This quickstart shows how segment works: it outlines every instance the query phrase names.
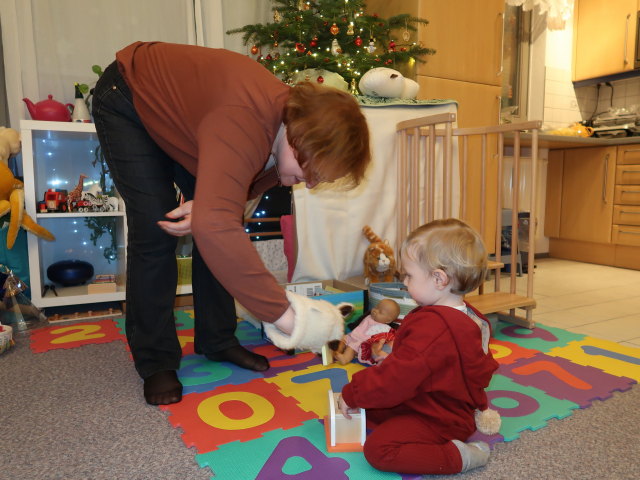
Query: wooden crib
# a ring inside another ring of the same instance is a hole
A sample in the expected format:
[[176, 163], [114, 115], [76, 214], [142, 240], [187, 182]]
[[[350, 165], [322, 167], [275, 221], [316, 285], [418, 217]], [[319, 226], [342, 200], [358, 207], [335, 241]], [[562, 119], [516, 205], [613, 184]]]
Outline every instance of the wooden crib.
[[[539, 121], [474, 128], [454, 128], [455, 114], [449, 113], [404, 121], [397, 124], [397, 155], [398, 207], [396, 249], [400, 246], [410, 231], [425, 223], [438, 218], [456, 217], [467, 222], [479, 231], [493, 257], [488, 266], [494, 274], [493, 291], [487, 292], [484, 286], [464, 299], [484, 314], [498, 314], [501, 318], [531, 329], [535, 325], [532, 313], [536, 303], [533, 295], [534, 273], [536, 201]], [[519, 293], [517, 288], [518, 240], [518, 206], [520, 201], [518, 188], [512, 188], [510, 194], [511, 203], [510, 240], [508, 248], [503, 247], [502, 197], [505, 135], [509, 134], [513, 139], [512, 185], [519, 186], [522, 170], [520, 134], [526, 130], [532, 134], [531, 155], [531, 184], [528, 268], [526, 274], [526, 291]], [[502, 285], [503, 251], [509, 250], [510, 269], [507, 285]], [[495, 205], [495, 218], [486, 214], [491, 205]], [[459, 189], [459, 207], [455, 205], [454, 192]], [[476, 155], [469, 155], [470, 145], [476, 145], [471, 150], [481, 152]], [[453, 154], [455, 141], [457, 145], [458, 156]], [[477, 206], [471, 213], [469, 205]], [[458, 176], [454, 175], [456, 168], [460, 171]], [[474, 174], [468, 175], [471, 168]], [[442, 154], [436, 155], [436, 149]]]

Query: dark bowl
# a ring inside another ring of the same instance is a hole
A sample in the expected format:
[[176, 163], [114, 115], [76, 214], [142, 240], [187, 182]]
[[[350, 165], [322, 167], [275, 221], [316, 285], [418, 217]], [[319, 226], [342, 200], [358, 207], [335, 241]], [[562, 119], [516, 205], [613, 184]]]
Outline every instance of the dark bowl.
[[94, 275], [94, 268], [90, 263], [78, 260], [63, 260], [50, 265], [47, 269], [47, 277], [53, 282], [65, 286], [74, 286], [83, 284]]

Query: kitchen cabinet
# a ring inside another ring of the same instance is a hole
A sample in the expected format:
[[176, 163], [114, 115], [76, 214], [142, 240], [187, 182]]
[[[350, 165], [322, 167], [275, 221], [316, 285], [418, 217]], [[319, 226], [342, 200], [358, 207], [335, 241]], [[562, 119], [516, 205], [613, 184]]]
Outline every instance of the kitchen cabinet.
[[549, 237], [549, 254], [554, 257], [628, 268], [640, 269], [640, 144], [635, 144], [577, 148], [550, 149], [547, 176], [547, 195], [545, 219], [545, 235]]
[[574, 14], [574, 34], [573, 77], [574, 81], [578, 81], [626, 72], [634, 69], [635, 45], [636, 39], [638, 0], [576, 0]]
[[618, 147], [618, 152], [616, 172], [616, 179], [612, 233], [612, 240], [615, 244], [633, 247], [640, 247], [640, 147]]
[[[500, 124], [500, 101], [502, 77], [502, 44], [504, 12], [504, 0], [445, 2], [438, 0], [401, 0], [390, 2], [386, 0], [368, 0], [366, 12], [387, 17], [401, 13], [408, 13], [428, 20], [430, 24], [418, 27], [417, 34], [412, 34], [412, 40], [436, 50], [436, 54], [425, 57], [426, 63], [417, 62], [413, 72], [402, 72], [414, 74], [420, 86], [418, 99], [452, 99], [458, 102], [457, 126], [462, 128], [495, 125]], [[484, 216], [483, 238], [491, 250], [494, 244], [497, 199], [487, 197], [484, 212], [480, 211], [479, 193], [481, 189], [479, 183], [481, 166], [479, 160], [482, 155], [482, 145], [479, 139], [472, 139], [468, 145], [469, 158], [473, 159], [466, 173], [466, 183], [468, 190], [465, 195], [466, 221], [479, 230]], [[497, 163], [494, 158], [497, 151], [497, 141], [488, 141], [487, 146], [486, 178], [497, 179]], [[495, 192], [495, 186], [491, 185], [484, 191]]]
[[[105, 182], [112, 182], [104, 171], [97, 150], [99, 143], [94, 125], [90, 123], [54, 122], [23, 120], [21, 124], [22, 152], [26, 212], [39, 224], [53, 233], [56, 238], [53, 242], [48, 242], [33, 235], [28, 235], [28, 245], [31, 298], [35, 306], [39, 308], [121, 301], [125, 299], [126, 275], [126, 213], [121, 209], [114, 211], [87, 211], [83, 212], [39, 211], [38, 206], [48, 189], [57, 189], [71, 191], [81, 182], [84, 191], [88, 190], [103, 177]], [[47, 270], [50, 265], [61, 260], [79, 260], [87, 262], [93, 266], [95, 275], [103, 274], [115, 276], [115, 291], [96, 293], [101, 288], [90, 287], [91, 278], [85, 284], [64, 287], [48, 280]], [[179, 285], [177, 293], [191, 293], [191, 285]]]
[[611, 243], [611, 227], [613, 215], [613, 204], [616, 158], [616, 147], [603, 147], [601, 148], [573, 149], [564, 151], [562, 189], [562, 203], [560, 223], [560, 238], [599, 243]]
[[416, 67], [418, 75], [501, 87], [503, 69], [502, 58], [503, 23], [504, 19], [504, 0], [485, 0], [481, 1], [445, 2], [438, 0], [419, 0], [418, 5], [418, 16], [429, 21], [427, 26], [419, 29], [417, 40], [428, 47], [436, 50], [436, 54], [427, 58], [427, 63], [418, 63]]

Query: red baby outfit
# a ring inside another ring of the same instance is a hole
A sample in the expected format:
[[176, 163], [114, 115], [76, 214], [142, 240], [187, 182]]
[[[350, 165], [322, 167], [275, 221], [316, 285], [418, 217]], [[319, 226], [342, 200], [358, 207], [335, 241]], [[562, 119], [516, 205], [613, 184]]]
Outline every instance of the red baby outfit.
[[[425, 306], [416, 308], [406, 316], [397, 332], [392, 352], [380, 365], [357, 372], [341, 392], [345, 401], [351, 407], [365, 408], [373, 430], [366, 440], [364, 453], [368, 461], [379, 470], [413, 474], [444, 474], [460, 472], [462, 465], [458, 449], [450, 440], [456, 439], [464, 441], [476, 431], [474, 415], [475, 409], [486, 410], [487, 404], [486, 389], [498, 365], [489, 352], [485, 354], [482, 348], [481, 330], [469, 316], [455, 308], [442, 306]], [[488, 325], [486, 318], [469, 306]]]

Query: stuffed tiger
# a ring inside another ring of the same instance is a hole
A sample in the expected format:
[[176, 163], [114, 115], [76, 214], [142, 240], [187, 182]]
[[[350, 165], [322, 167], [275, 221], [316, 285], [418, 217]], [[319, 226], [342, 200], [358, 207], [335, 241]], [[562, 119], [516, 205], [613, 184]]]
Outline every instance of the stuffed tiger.
[[387, 240], [383, 240], [366, 224], [362, 230], [364, 234], [370, 243], [365, 252], [363, 261], [364, 265], [364, 275], [366, 284], [378, 282], [389, 282], [393, 281], [396, 274], [396, 263], [393, 250]]

